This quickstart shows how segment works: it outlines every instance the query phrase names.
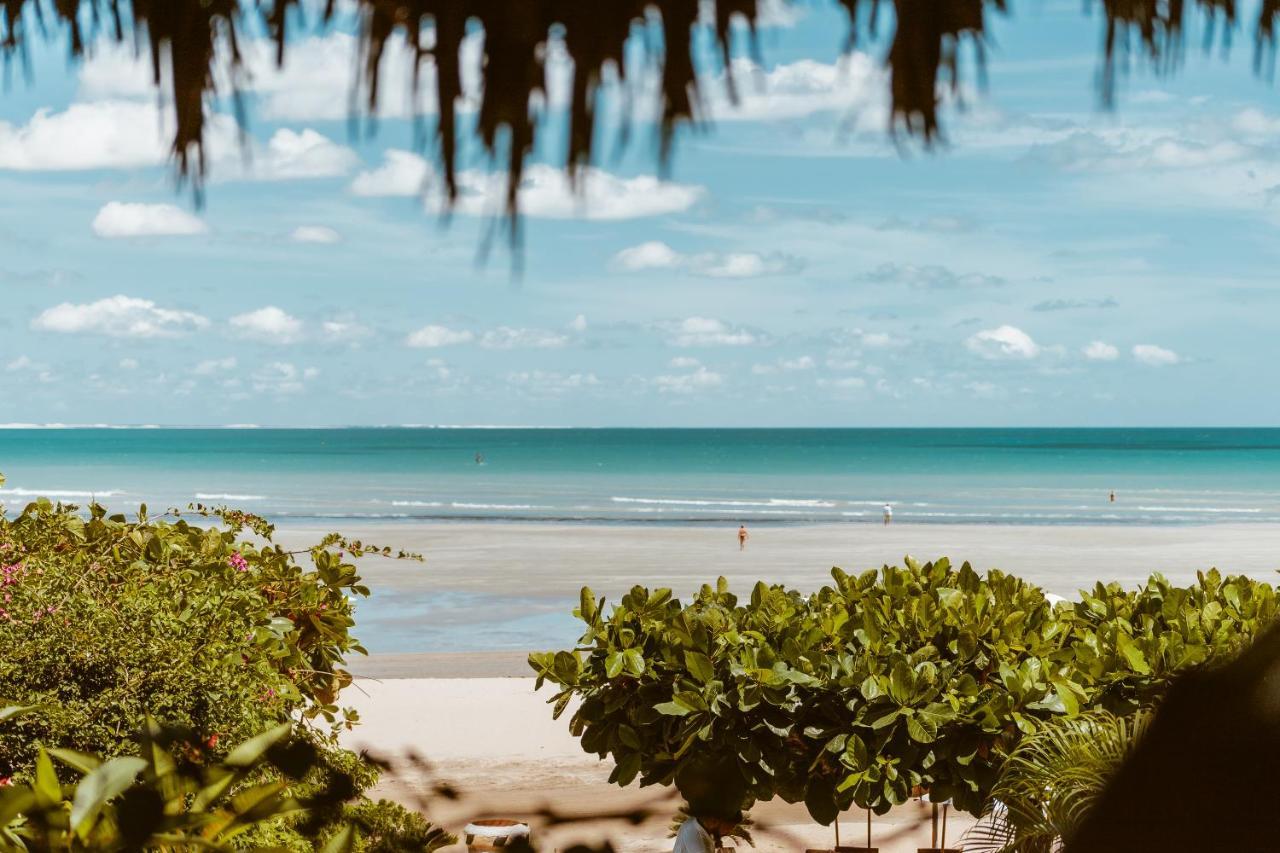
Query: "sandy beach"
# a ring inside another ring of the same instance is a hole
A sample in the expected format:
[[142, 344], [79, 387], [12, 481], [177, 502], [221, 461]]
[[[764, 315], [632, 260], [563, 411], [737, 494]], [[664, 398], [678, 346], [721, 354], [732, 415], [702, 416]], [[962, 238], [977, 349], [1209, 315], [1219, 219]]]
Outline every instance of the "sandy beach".
[[[567, 716], [555, 722], [545, 701], [550, 690], [535, 695], [532, 678], [435, 678], [423, 679], [359, 680], [343, 699], [359, 711], [363, 724], [343, 737], [344, 745], [400, 761], [399, 770], [386, 774], [374, 793], [423, 810], [436, 822], [456, 833], [471, 819], [492, 815], [529, 820], [546, 848], [562, 850], [576, 841], [596, 842], [608, 837], [619, 851], [669, 851], [668, 826], [680, 803], [667, 790], [619, 788], [606, 782], [612, 765], [582, 751], [567, 729]], [[760, 803], [752, 812], [756, 850], [794, 852], [808, 848], [829, 848], [834, 842], [834, 830], [813, 824], [802, 804]], [[912, 803], [873, 821], [873, 836], [884, 853], [913, 851], [929, 842], [928, 806]], [[592, 820], [548, 828], [540, 814], [549, 809], [563, 817], [628, 812], [639, 808], [652, 813], [651, 818], [637, 825], [615, 820]], [[841, 819], [844, 844], [865, 837], [865, 813], [854, 811]], [[964, 816], [950, 815], [947, 841], [954, 843], [972, 822]], [[443, 782], [455, 786], [464, 796], [452, 802], [431, 794], [435, 785]], [[427, 765], [405, 760], [411, 754], [425, 759]]]
[[[550, 616], [529, 626], [528, 636], [552, 640], [543, 647], [570, 647], [577, 636], [571, 619], [564, 618], [584, 583], [613, 598], [634, 583], [671, 587], [681, 596], [722, 574], [743, 593], [759, 578], [810, 590], [827, 581], [832, 564], [853, 570], [899, 561], [904, 553], [926, 558], [943, 554], [1018, 574], [1066, 596], [1099, 580], [1134, 584], [1156, 570], [1184, 583], [1211, 565], [1269, 580], [1279, 564], [1280, 529], [1262, 525], [1154, 527], [1047, 527], [860, 525], [755, 528], [745, 551], [738, 551], [732, 528], [491, 524], [367, 525], [353, 531], [366, 539], [424, 552], [426, 564], [365, 559], [362, 567], [375, 595], [360, 613], [358, 635], [378, 634], [371, 657], [351, 662], [360, 678], [343, 700], [359, 710], [363, 724], [343, 739], [350, 745], [388, 756], [420, 755], [430, 761], [431, 771], [413, 765], [387, 777], [380, 787], [381, 794], [413, 805], [440, 780], [456, 785], [467, 794], [461, 802], [432, 801], [432, 818], [457, 831], [470, 817], [485, 814], [531, 816], [546, 808], [581, 815], [651, 805], [658, 817], [638, 826], [599, 822], [544, 831], [543, 838], [557, 848], [574, 838], [610, 836], [621, 850], [670, 850], [665, 825], [678, 804], [657, 794], [607, 785], [610, 766], [582, 753], [563, 720], [553, 721], [544, 695], [535, 695], [524, 657], [533, 646], [510, 646], [513, 637], [501, 629], [520, 609]], [[768, 802], [752, 813], [772, 830], [757, 833], [758, 850], [788, 850], [831, 845], [832, 831], [810, 823], [802, 807]], [[912, 804], [874, 821], [875, 838], [883, 851], [913, 850], [928, 841], [927, 807]], [[415, 630], [440, 616], [434, 597], [472, 602], [462, 614], [444, 615], [444, 626], [458, 640], [432, 652], [415, 652]], [[294, 545], [315, 538], [321, 530], [289, 527], [279, 538]], [[862, 814], [850, 814], [844, 822], [846, 840], [865, 831]], [[955, 841], [969, 820], [952, 816], [948, 840]], [[400, 641], [402, 649], [378, 651]]]

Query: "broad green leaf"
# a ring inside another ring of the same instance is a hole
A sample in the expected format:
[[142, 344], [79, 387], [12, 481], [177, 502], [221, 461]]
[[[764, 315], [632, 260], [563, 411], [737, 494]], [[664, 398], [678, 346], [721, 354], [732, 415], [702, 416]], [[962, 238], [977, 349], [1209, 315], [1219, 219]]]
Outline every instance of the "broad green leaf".
[[102, 759], [92, 755], [72, 750], [55, 748], [48, 749], [50, 755], [83, 774], [87, 774], [102, 764]]
[[705, 684], [714, 678], [714, 669], [710, 659], [704, 654], [694, 651], [685, 651], [684, 656], [686, 667], [691, 674], [699, 681]]
[[251, 766], [261, 758], [271, 746], [285, 738], [292, 730], [292, 723], [283, 723], [240, 744], [228, 754], [223, 763], [229, 767], [246, 768]]
[[1141, 674], [1150, 674], [1150, 668], [1142, 651], [1136, 646], [1128, 635], [1122, 632], [1117, 632], [1117, 648], [1126, 659], [1133, 670]]
[[128, 788], [140, 772], [147, 766], [147, 762], [140, 758], [132, 756], [122, 756], [110, 760], [91, 770], [78, 784], [72, 803], [70, 818], [70, 826], [83, 840], [87, 839], [89, 830], [105, 804]]
[[[16, 705], [0, 706], [0, 723], [23, 716], [30, 714], [44, 707], [37, 704], [35, 705], [18, 706]], [[4, 482], [0, 479], [0, 483]]]
[[631, 674], [637, 676], [641, 675], [645, 672], [646, 664], [643, 656], [638, 649], [630, 648], [623, 653], [625, 669]]
[[35, 769], [33, 789], [36, 797], [37, 805], [46, 808], [62, 803], [61, 787], [47, 750], [40, 749], [37, 755]]
[[889, 693], [891, 698], [900, 705], [906, 705], [910, 703], [915, 690], [915, 674], [907, 662], [900, 657], [894, 663], [890, 672], [889, 687]]

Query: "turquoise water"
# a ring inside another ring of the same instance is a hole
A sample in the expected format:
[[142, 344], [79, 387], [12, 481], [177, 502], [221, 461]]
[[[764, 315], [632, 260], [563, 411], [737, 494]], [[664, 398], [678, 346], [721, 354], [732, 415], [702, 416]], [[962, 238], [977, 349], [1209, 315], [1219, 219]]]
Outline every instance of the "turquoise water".
[[93, 495], [117, 508], [146, 501], [153, 509], [195, 502], [235, 504], [279, 520], [532, 520], [650, 524], [878, 522], [882, 504], [891, 503], [899, 522], [1020, 524], [1273, 522], [1280, 520], [1280, 429], [483, 429], [354, 428], [348, 429], [0, 429], [0, 469], [9, 479], [0, 496], [10, 511], [36, 494], [82, 502]]

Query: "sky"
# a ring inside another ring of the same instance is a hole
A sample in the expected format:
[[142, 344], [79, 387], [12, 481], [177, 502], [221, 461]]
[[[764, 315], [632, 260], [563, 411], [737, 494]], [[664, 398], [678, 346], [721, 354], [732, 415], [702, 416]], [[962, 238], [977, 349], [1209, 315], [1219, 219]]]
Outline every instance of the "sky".
[[[0, 423], [215, 425], [463, 424], [633, 426], [1270, 425], [1280, 420], [1280, 399], [1266, 365], [1280, 360], [1280, 292], [1273, 283], [1280, 246], [1280, 105], [1275, 87], [1251, 74], [1252, 37], [1238, 31], [1231, 53], [1203, 52], [1195, 29], [1178, 74], [1165, 78], [1137, 68], [1121, 81], [1117, 111], [1101, 109], [1096, 89], [1102, 21], [1074, 0], [1015, 2], [1009, 15], [992, 19], [985, 89], [970, 72], [944, 112], [946, 142], [933, 152], [889, 137], [882, 44], [843, 56], [846, 21], [833, 2], [766, 4], [761, 67], [737, 60], [741, 101], [734, 106], [713, 74], [703, 92], [708, 123], [679, 135], [668, 174], [658, 177], [651, 103], [639, 74], [629, 143], [620, 145], [606, 116], [602, 158], [576, 197], [554, 167], [562, 156], [563, 92], [553, 83], [542, 118], [548, 130], [522, 187], [523, 237], [518, 272], [494, 217], [502, 179], [472, 141], [463, 147], [463, 202], [443, 221], [431, 152], [416, 150], [406, 73], [392, 54], [377, 129], [352, 134], [347, 99], [355, 48], [347, 26], [295, 36], [284, 70], [274, 70], [266, 42], [249, 39], [247, 149], [224, 102], [210, 121], [210, 176], [202, 208], [176, 182], [166, 154], [166, 116], [133, 49], [99, 42], [87, 63], [67, 63], [64, 43], [34, 45], [29, 78], [12, 72], [0, 111]], [[418, 104], [430, 128], [434, 104]]]

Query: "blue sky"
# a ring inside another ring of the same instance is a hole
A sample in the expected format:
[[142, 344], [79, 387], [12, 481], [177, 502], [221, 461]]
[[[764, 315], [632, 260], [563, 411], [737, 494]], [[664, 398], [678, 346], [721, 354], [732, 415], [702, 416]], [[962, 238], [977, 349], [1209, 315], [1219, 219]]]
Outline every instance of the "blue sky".
[[[446, 228], [438, 219], [431, 164], [414, 154], [405, 87], [394, 63], [376, 136], [352, 138], [339, 88], [349, 81], [351, 39], [340, 30], [295, 41], [290, 67], [273, 72], [265, 43], [251, 43], [250, 155], [246, 163], [229, 116], [214, 119], [207, 206], [196, 210], [165, 162], [163, 116], [131, 51], [103, 44], [87, 65], [67, 66], [61, 45], [36, 49], [31, 85], [17, 77], [0, 101], [0, 422], [141, 424], [922, 425], [1274, 424], [1280, 415], [1264, 366], [1280, 357], [1274, 275], [1280, 224], [1280, 115], [1274, 88], [1250, 75], [1251, 40], [1240, 33], [1228, 59], [1190, 49], [1180, 74], [1168, 80], [1137, 70], [1123, 83], [1118, 114], [1100, 111], [1094, 87], [1101, 22], [1072, 0], [1039, 0], [994, 21], [987, 93], [966, 87], [963, 110], [947, 109], [948, 144], [936, 154], [896, 148], [886, 135], [880, 51], [840, 58], [845, 23], [831, 3], [772, 10], [762, 40], [766, 66], [742, 77], [745, 98], [735, 111], [716, 86], [704, 92], [714, 123], [680, 137], [669, 181], [656, 181], [648, 101], [640, 96], [632, 146], [603, 158], [580, 200], [568, 194], [554, 170], [533, 165], [525, 192], [523, 274], [514, 278], [501, 245], [480, 265], [476, 258], [495, 209], [487, 163], [471, 148], [464, 154], [466, 200]], [[558, 93], [552, 92], [546, 149], [557, 146]]]

